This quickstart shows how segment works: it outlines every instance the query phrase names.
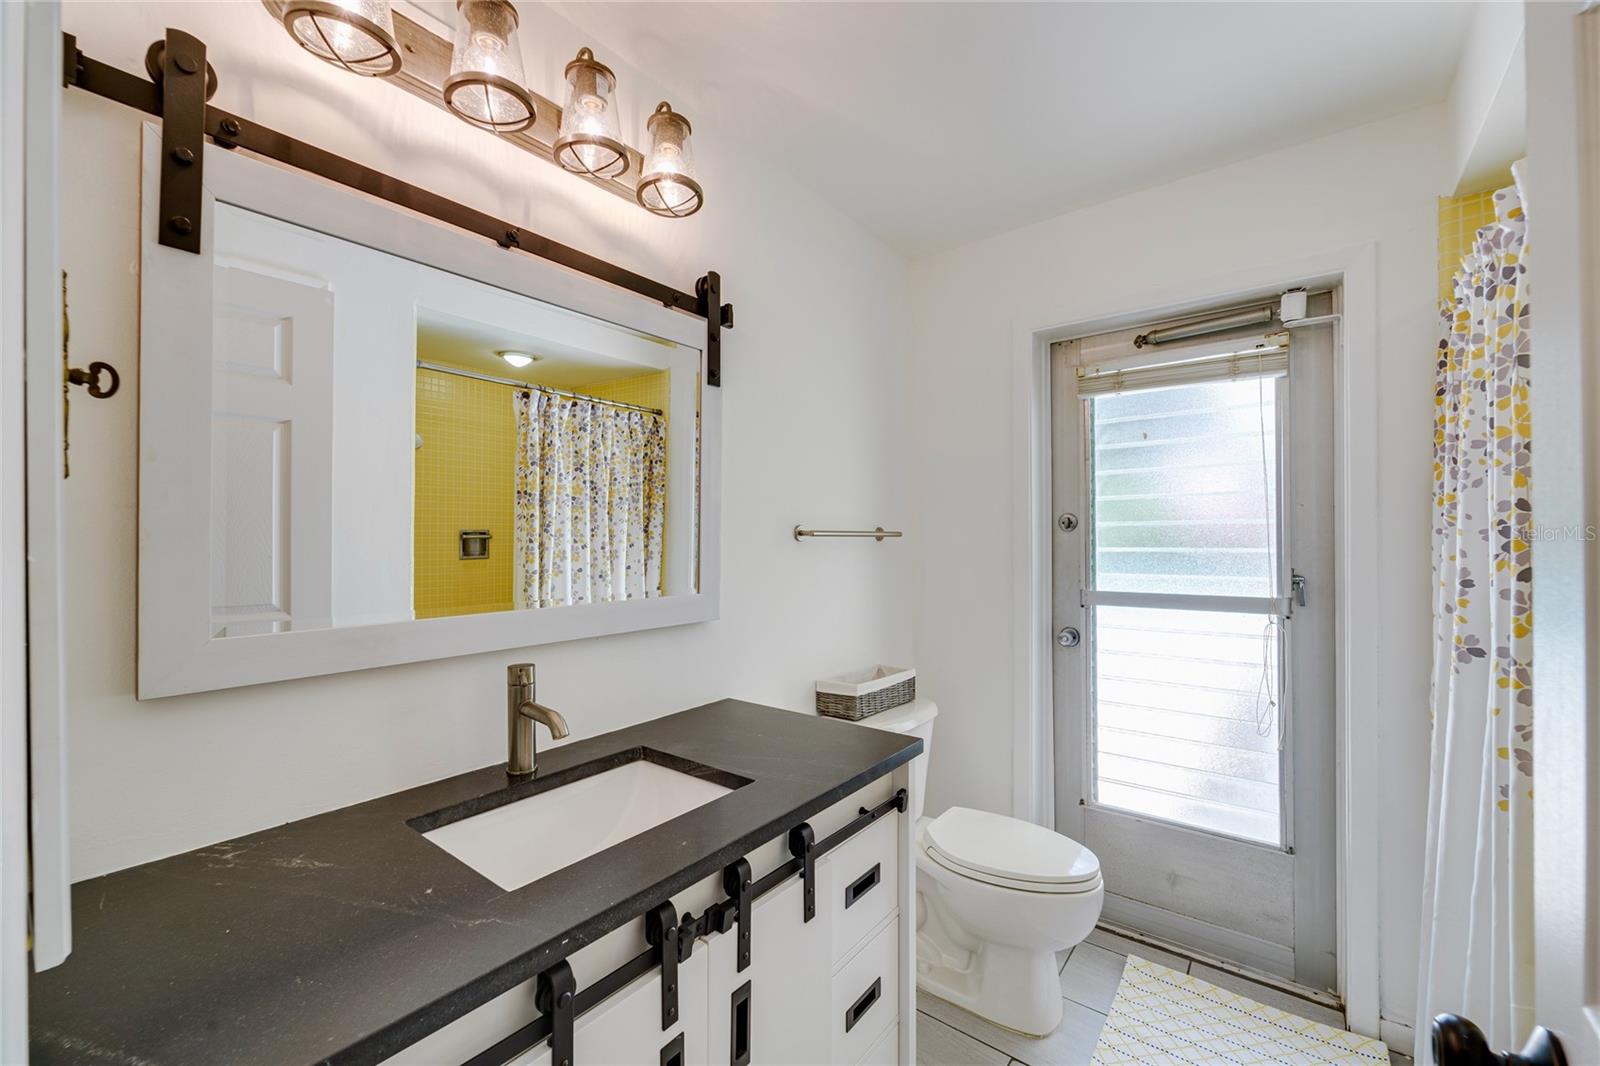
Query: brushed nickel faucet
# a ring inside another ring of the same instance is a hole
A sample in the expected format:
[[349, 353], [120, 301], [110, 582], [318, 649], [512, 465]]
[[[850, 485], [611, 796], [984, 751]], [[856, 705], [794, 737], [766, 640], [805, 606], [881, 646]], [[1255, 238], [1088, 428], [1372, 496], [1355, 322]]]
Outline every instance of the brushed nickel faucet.
[[537, 745], [534, 723], [542, 723], [549, 729], [553, 740], [569, 736], [568, 724], [560, 713], [535, 701], [535, 664], [519, 663], [507, 667], [508, 749], [507, 774], [513, 776], [526, 776], [534, 773], [537, 766]]

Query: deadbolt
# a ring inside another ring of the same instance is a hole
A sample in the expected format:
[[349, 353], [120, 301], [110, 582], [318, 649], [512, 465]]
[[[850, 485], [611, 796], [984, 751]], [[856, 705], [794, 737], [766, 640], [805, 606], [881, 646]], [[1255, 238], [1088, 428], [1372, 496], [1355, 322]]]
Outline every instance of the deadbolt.
[[1067, 626], [1060, 629], [1056, 635], [1056, 643], [1063, 648], [1070, 648], [1078, 646], [1081, 640], [1081, 636], [1078, 628]]
[[1069, 512], [1063, 512], [1058, 516], [1057, 521], [1058, 528], [1062, 531], [1069, 533], [1075, 531], [1078, 525], [1078, 520], [1076, 515]]

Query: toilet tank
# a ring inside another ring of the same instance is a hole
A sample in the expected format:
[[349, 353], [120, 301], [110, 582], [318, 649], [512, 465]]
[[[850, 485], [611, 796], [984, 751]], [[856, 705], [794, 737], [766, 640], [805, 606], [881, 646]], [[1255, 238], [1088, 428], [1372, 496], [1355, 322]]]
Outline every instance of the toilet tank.
[[923, 752], [913, 759], [910, 767], [912, 783], [912, 799], [909, 811], [913, 826], [923, 813], [927, 769], [931, 747], [934, 720], [938, 712], [936, 704], [932, 700], [920, 698], [908, 704], [888, 710], [861, 720], [859, 724], [888, 731], [917, 736], [923, 741]]

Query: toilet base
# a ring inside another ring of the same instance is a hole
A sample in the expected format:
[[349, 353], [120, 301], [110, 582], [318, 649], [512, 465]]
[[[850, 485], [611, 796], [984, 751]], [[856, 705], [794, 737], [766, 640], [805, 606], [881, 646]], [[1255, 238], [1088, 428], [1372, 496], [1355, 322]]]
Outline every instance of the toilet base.
[[970, 954], [970, 966], [963, 971], [927, 960], [920, 949], [918, 955], [918, 986], [923, 989], [999, 1025], [1029, 1036], [1044, 1036], [1054, 1031], [1062, 1020], [1064, 1004], [1060, 992], [1055, 953], [987, 943]]

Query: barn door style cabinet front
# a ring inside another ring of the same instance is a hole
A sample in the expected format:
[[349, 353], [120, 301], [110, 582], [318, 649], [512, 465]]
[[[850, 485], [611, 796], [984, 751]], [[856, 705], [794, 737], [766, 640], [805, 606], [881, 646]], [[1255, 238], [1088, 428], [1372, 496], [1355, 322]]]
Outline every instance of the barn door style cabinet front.
[[[668, 1066], [884, 1065], [911, 1060], [910, 1033], [901, 1033], [915, 979], [911, 966], [910, 828], [904, 811], [910, 782], [903, 770], [882, 778], [800, 824], [662, 907], [675, 917], [649, 916], [576, 953], [569, 962], [577, 989], [604, 987], [617, 962], [645, 944], [681, 938], [676, 964], [662, 965], [659, 951], [650, 968], [596, 1003], [573, 997], [578, 1010], [564, 1021], [547, 974], [538, 984], [538, 1042], [506, 1057], [520, 1030], [509, 1031], [502, 1011], [497, 1025], [485, 1010], [475, 1011], [390, 1060], [419, 1061], [447, 1047], [477, 1046], [472, 1066], [592, 1066], [623, 1063]], [[741, 923], [741, 880], [748, 910], [748, 928]]]

